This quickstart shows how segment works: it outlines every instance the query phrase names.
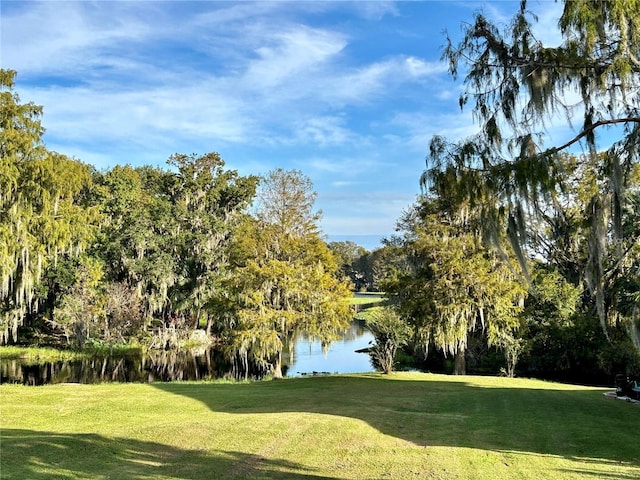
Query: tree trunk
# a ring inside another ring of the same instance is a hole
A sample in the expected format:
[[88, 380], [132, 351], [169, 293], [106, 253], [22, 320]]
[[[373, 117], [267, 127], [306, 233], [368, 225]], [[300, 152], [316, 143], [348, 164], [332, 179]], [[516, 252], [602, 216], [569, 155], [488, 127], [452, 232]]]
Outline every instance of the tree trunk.
[[466, 375], [465, 347], [459, 346], [455, 354], [454, 361], [454, 375]]
[[274, 379], [279, 379], [283, 378], [282, 371], [282, 352], [278, 351], [274, 358], [273, 362], [272, 373]]
[[211, 315], [207, 315], [206, 332], [207, 336], [211, 336], [212, 329], [213, 325], [213, 319]]

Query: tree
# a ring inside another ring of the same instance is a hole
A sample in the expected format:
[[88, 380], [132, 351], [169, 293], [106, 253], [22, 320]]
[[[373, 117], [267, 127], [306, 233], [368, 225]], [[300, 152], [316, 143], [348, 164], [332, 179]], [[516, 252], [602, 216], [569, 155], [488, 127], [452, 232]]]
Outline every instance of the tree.
[[395, 359], [395, 355], [398, 349], [406, 345], [411, 335], [411, 328], [392, 307], [386, 306], [381, 307], [374, 307], [364, 311], [362, 315], [365, 317], [367, 326], [375, 338], [375, 345], [371, 348], [369, 353], [375, 365], [379, 366], [385, 374], [390, 374], [393, 370]]
[[178, 219], [179, 235], [174, 240], [178, 246], [177, 263], [180, 269], [177, 273], [178, 283], [172, 294], [175, 310], [182, 313], [189, 312], [193, 324], [196, 328], [202, 316], [206, 318], [207, 331], [211, 331], [213, 322], [217, 312], [211, 308], [222, 282], [229, 274], [229, 248], [232, 237], [244, 211], [254, 198], [258, 181], [256, 176], [239, 176], [237, 171], [224, 169], [225, 164], [217, 152], [200, 156], [174, 155], [167, 162], [178, 169], [171, 191], [171, 196], [174, 206], [174, 217]]
[[101, 328], [105, 321], [105, 311], [104, 306], [106, 299], [104, 293], [99, 288], [103, 273], [102, 264], [91, 257], [83, 257], [77, 264], [77, 269], [75, 273], [76, 280], [59, 302], [54, 311], [51, 322], [53, 326], [62, 331], [66, 339], [68, 345], [82, 348], [87, 340], [94, 339], [101, 340]]
[[[589, 227], [589, 263], [582, 273], [596, 304], [599, 317], [606, 335], [607, 314], [602, 259], [624, 234], [621, 220], [626, 190], [640, 155], [640, 12], [636, 3], [623, 0], [599, 1], [592, 0], [566, 1], [559, 23], [562, 43], [556, 46], [546, 46], [536, 39], [531, 21], [537, 18], [527, 10], [527, 1], [523, 0], [510, 25], [502, 33], [481, 14], [476, 15], [472, 23], [465, 26], [463, 39], [456, 46], [449, 37], [443, 56], [449, 63], [449, 71], [455, 78], [463, 69], [467, 88], [460, 99], [461, 108], [473, 100], [473, 112], [480, 125], [479, 134], [453, 144], [437, 136], [431, 141], [427, 167], [422, 177], [422, 183], [433, 185], [443, 195], [482, 211], [485, 238], [495, 244], [500, 236], [498, 231], [506, 226], [515, 252], [523, 266], [527, 263], [522, 249], [533, 217], [541, 213], [540, 205], [551, 205], [562, 188], [563, 160], [561, 154], [579, 143], [597, 165], [603, 180], [603, 189], [595, 193], [587, 211]], [[577, 92], [581, 98], [582, 122], [574, 137], [560, 144], [550, 145], [545, 140], [544, 129], [550, 118], [565, 115], [568, 120], [575, 110], [567, 102], [564, 92]], [[598, 134], [616, 125], [617, 140], [603, 150]], [[617, 250], [619, 259], [626, 252]]]
[[225, 170], [223, 161], [216, 152], [200, 156], [175, 154], [168, 161], [175, 171], [147, 167], [133, 168], [129, 166], [115, 167], [104, 175], [100, 182], [104, 210], [107, 214], [101, 252], [110, 268], [110, 281], [127, 283], [145, 300], [145, 311], [148, 318], [155, 317], [165, 324], [180, 318], [180, 323], [196, 329], [203, 318], [210, 332], [215, 314], [212, 308], [221, 281], [228, 273], [228, 248], [232, 234], [242, 211], [254, 197], [257, 177], [240, 177], [235, 170]]
[[144, 302], [144, 311], [147, 318], [157, 315], [163, 317], [169, 304], [169, 292], [178, 280], [176, 273], [178, 269], [178, 243], [176, 237], [179, 233], [177, 219], [173, 213], [172, 201], [167, 191], [173, 180], [173, 173], [146, 167], [136, 169], [128, 165], [115, 167], [105, 173], [99, 181], [102, 208], [105, 214], [105, 221], [102, 226], [100, 242], [94, 253], [101, 258], [108, 267], [107, 281], [128, 284]]
[[405, 228], [412, 228], [405, 232], [405, 248], [412, 268], [387, 284], [387, 293], [397, 304], [402, 317], [413, 327], [415, 344], [426, 349], [432, 343], [446, 354], [454, 355], [456, 375], [466, 373], [465, 354], [469, 332], [479, 327], [486, 331], [489, 344], [502, 346], [509, 354], [520, 325], [520, 315], [526, 291], [525, 286], [509, 261], [483, 246], [477, 233], [477, 224], [468, 219], [454, 218], [448, 215], [441, 202], [423, 197], [422, 202], [404, 223]]
[[279, 168], [271, 171], [261, 179], [261, 184], [257, 196], [257, 218], [265, 224], [276, 225], [283, 235], [302, 236], [318, 233], [319, 229], [317, 223], [321, 217], [321, 212], [313, 212], [316, 195], [311, 180], [298, 170], [287, 171]]
[[[267, 176], [262, 187], [262, 205], [255, 218], [248, 218], [235, 238], [233, 262], [234, 268], [226, 290], [233, 296], [228, 303], [233, 310], [233, 328], [229, 331], [231, 352], [267, 368], [275, 378], [281, 377], [282, 350], [301, 331], [326, 343], [336, 339], [339, 332], [347, 328], [351, 315], [349, 305], [345, 300], [350, 294], [348, 287], [338, 276], [338, 266], [335, 258], [323, 240], [319, 237], [318, 228], [313, 220], [318, 215], [311, 213], [315, 194], [310, 189], [310, 181], [298, 171], [286, 172], [280, 169]], [[288, 189], [280, 189], [285, 184]]]
[[365, 290], [365, 291], [384, 292], [386, 283], [396, 278], [401, 272], [405, 272], [408, 268], [406, 255], [402, 243], [396, 238], [384, 239], [384, 245], [370, 252], [366, 252], [353, 262], [352, 271], [352, 279], [358, 291]]
[[31, 103], [21, 104], [18, 95], [13, 92], [15, 71], [0, 69], [0, 344], [17, 339], [19, 327], [25, 324], [28, 314], [36, 309], [39, 299], [36, 294], [44, 269], [57, 260], [58, 256], [66, 253], [76, 255], [86, 248], [92, 237], [98, 216], [97, 211], [83, 202], [83, 194], [91, 183], [91, 169], [86, 165], [54, 152], [48, 152], [42, 143], [43, 128], [40, 123], [42, 108]]
[[365, 248], [351, 241], [343, 242], [330, 242], [328, 245], [331, 250], [338, 260], [343, 276], [349, 279], [353, 285], [355, 291], [359, 291], [364, 288], [364, 272], [358, 268], [358, 261], [368, 253]]

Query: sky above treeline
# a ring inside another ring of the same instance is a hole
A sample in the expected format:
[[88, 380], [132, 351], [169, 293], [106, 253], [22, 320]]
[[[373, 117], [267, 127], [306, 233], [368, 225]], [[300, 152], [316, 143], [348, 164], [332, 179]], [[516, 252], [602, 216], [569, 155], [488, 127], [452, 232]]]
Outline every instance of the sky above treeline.
[[[43, 122], [47, 147], [105, 170], [117, 164], [164, 166], [171, 153], [200, 154], [217, 151], [229, 167], [244, 175], [263, 174], [275, 168], [297, 169], [310, 178], [317, 193], [316, 207], [324, 212], [321, 227], [330, 240], [352, 240], [372, 250], [381, 238], [392, 235], [398, 218], [416, 199], [430, 139], [439, 134], [456, 141], [477, 131], [469, 111], [461, 112], [457, 103], [463, 83], [452, 79], [440, 58], [446, 32], [458, 39], [463, 22], [472, 22], [473, 14], [481, 11], [490, 19], [506, 26], [519, 2], [505, 1], [346, 2], [340, 1], [253, 2], [237, 1], [1, 1], [1, 66], [18, 71], [15, 88], [23, 102], [31, 101], [44, 107]], [[539, 19], [541, 36], [554, 33], [561, 6], [552, 0], [529, 2]]]

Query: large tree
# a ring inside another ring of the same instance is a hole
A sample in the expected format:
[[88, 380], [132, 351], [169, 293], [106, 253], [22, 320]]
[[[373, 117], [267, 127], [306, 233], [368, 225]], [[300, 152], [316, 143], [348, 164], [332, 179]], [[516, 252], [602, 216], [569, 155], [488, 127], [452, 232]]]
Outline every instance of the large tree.
[[356, 264], [358, 260], [368, 253], [365, 248], [351, 241], [336, 241], [329, 242], [328, 246], [336, 257], [339, 263], [343, 275], [350, 280], [355, 291], [360, 291], [364, 286], [364, 273], [357, 268]]
[[319, 211], [314, 211], [315, 200], [317, 195], [313, 188], [311, 180], [300, 171], [295, 169], [288, 171], [278, 168], [267, 173], [261, 180], [261, 185], [257, 193], [256, 212], [257, 217], [261, 222], [276, 226], [282, 234], [294, 236], [303, 236], [319, 232], [318, 222], [323, 214]]
[[[603, 256], [626, 235], [622, 227], [625, 193], [640, 155], [640, 9], [635, 1], [566, 0], [558, 25], [562, 41], [557, 45], [545, 45], [536, 38], [534, 24], [536, 18], [523, 0], [511, 23], [502, 31], [480, 13], [463, 30], [463, 38], [457, 45], [449, 37], [444, 55], [453, 76], [464, 74], [466, 89], [460, 99], [461, 108], [471, 102], [474, 115], [480, 125], [479, 134], [452, 144], [439, 136], [432, 140], [426, 169], [421, 181], [433, 185], [441, 194], [482, 212], [485, 237], [496, 244], [504, 225], [523, 266], [526, 254], [522, 249], [533, 217], [543, 212], [545, 205], [552, 205], [563, 188], [563, 153], [579, 145], [597, 164], [602, 181], [600, 191], [594, 191], [585, 213], [589, 231], [589, 256], [583, 274], [605, 331], [608, 315], [604, 293], [606, 273], [603, 268]], [[564, 116], [570, 125], [575, 111], [581, 111], [582, 118], [573, 136], [552, 145], [544, 132], [550, 121], [557, 122]], [[632, 337], [638, 338], [640, 324], [631, 321]], [[568, 98], [574, 92], [580, 99], [579, 106], [571, 105]], [[617, 248], [619, 262], [628, 251]], [[611, 144], [603, 132], [617, 136]]]
[[145, 167], [118, 166], [105, 173], [100, 182], [103, 207], [107, 214], [101, 252], [110, 268], [109, 275], [111, 280], [126, 283], [138, 290], [138, 295], [145, 300], [147, 314], [167, 322], [180, 320], [195, 328], [203, 318], [211, 328], [211, 303], [221, 280], [228, 272], [228, 246], [241, 211], [246, 208], [255, 194], [257, 177], [240, 177], [235, 170], [224, 169], [224, 162], [216, 152], [203, 155], [173, 155], [168, 161], [173, 170]]
[[40, 122], [42, 108], [31, 103], [23, 104], [13, 90], [15, 71], [0, 69], [0, 344], [17, 338], [18, 328], [25, 323], [28, 314], [36, 308], [39, 299], [36, 292], [45, 268], [63, 254], [76, 255], [86, 247], [92, 236], [97, 217], [95, 209], [89, 208], [83, 200], [83, 194], [91, 183], [91, 169], [82, 163], [46, 149], [42, 142], [43, 128]]
[[398, 304], [398, 308], [404, 319], [414, 328], [414, 345], [426, 349], [432, 344], [446, 355], [453, 355], [455, 362], [454, 374], [466, 373], [465, 355], [469, 333], [479, 328], [486, 332], [488, 343], [504, 349], [508, 362], [514, 363], [514, 349], [518, 343], [518, 332], [526, 289], [512, 262], [481, 244], [478, 232], [478, 223], [471, 217], [456, 217], [447, 212], [442, 201], [425, 197], [400, 223], [405, 226], [404, 247], [410, 268], [387, 282], [386, 289], [391, 299]]
[[264, 367], [276, 377], [282, 377], [282, 353], [298, 333], [303, 332], [324, 342], [336, 339], [339, 333], [347, 328], [352, 313], [345, 299], [350, 295], [348, 285], [339, 278], [339, 269], [336, 259], [327, 245], [320, 237], [316, 221], [320, 215], [313, 212], [314, 193], [309, 179], [296, 170], [288, 171], [278, 169], [263, 178], [258, 197], [262, 200], [255, 218], [247, 218], [243, 228], [235, 238], [234, 273], [228, 284], [228, 290], [234, 296], [230, 301], [233, 311], [232, 329], [228, 330], [232, 353]]

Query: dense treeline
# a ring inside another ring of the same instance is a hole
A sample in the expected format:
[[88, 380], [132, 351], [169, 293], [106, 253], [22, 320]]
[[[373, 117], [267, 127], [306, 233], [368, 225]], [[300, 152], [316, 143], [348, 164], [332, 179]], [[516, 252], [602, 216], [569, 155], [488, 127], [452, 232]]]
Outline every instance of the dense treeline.
[[[42, 144], [41, 107], [22, 103], [13, 90], [15, 72], [2, 70], [0, 201], [0, 337], [3, 343], [55, 343], [80, 349], [89, 344], [139, 343], [154, 348], [175, 348], [190, 342], [219, 342], [231, 358], [241, 363], [245, 375], [251, 365], [281, 376], [281, 352], [300, 329], [327, 342], [348, 326], [351, 315], [345, 299], [349, 294], [348, 284], [342, 280], [335, 259], [317, 229], [318, 213], [313, 211], [315, 196], [310, 182], [301, 172], [277, 170], [262, 179], [228, 170], [218, 154], [171, 156], [167, 168], [116, 166], [102, 173], [79, 161], [49, 150]], [[255, 203], [255, 215], [247, 214], [250, 204]]]
[[[584, 216], [584, 193], [595, 191], [587, 183], [596, 179], [589, 175], [566, 192], [565, 204], [555, 213], [548, 212], [547, 222], [537, 224], [527, 243], [526, 271], [520, 264], [507, 239], [498, 246], [482, 242], [482, 223], [478, 217], [451, 214], [444, 199], [432, 193], [421, 197], [398, 223], [399, 235], [377, 251], [367, 252], [343, 265], [343, 270], [355, 278], [371, 278], [378, 258], [388, 258], [388, 274], [377, 284], [368, 284], [363, 288], [384, 289], [412, 333], [402, 344], [406, 353], [413, 356], [416, 365], [428, 370], [451, 373], [471, 373], [517, 375], [585, 383], [608, 384], [615, 374], [640, 375], [640, 354], [634, 338], [640, 276], [640, 225], [637, 208], [640, 197], [640, 177], [627, 192], [629, 204], [624, 210], [623, 223], [628, 234], [625, 259], [621, 265], [614, 249], [610, 250], [604, 265], [620, 269], [610, 276], [605, 289], [608, 320], [605, 331], [600, 322], [594, 296], [584, 276], [589, 254], [589, 228]], [[404, 332], [404, 324], [384, 331], [385, 336]], [[571, 221], [560, 230], [559, 222]], [[576, 162], [576, 158], [567, 156], [566, 162]], [[345, 246], [330, 245], [337, 250]]]

